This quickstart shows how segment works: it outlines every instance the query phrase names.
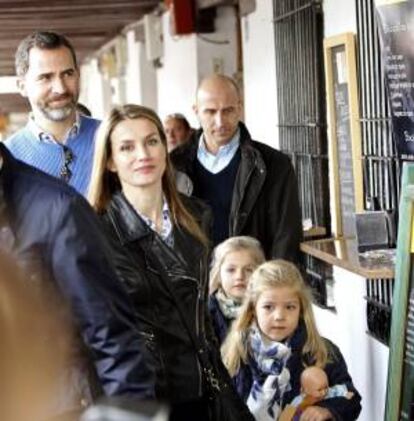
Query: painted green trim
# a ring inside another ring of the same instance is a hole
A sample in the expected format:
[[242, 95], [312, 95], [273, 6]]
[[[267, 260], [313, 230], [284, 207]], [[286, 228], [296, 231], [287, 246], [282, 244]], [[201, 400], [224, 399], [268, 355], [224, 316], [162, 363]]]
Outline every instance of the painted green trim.
[[403, 167], [402, 184], [402, 191], [399, 209], [399, 220], [397, 250], [397, 257], [395, 273], [395, 283], [393, 296], [392, 313], [392, 320], [390, 340], [390, 350], [388, 371], [387, 392], [385, 415], [384, 421], [395, 421], [400, 419], [400, 403], [402, 395], [401, 387], [402, 383], [406, 320], [407, 319], [411, 265], [411, 241], [414, 195], [414, 164], [410, 163], [404, 163]]

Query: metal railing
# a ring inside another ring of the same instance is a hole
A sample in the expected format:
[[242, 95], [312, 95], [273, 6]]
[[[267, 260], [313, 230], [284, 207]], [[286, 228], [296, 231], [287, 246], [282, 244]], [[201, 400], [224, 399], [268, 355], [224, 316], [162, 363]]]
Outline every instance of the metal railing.
[[[326, 235], [330, 235], [329, 189], [325, 95], [323, 56], [323, 15], [320, 1], [298, 0], [274, 0], [274, 27], [276, 54], [276, 66], [278, 113], [278, 127], [281, 150], [291, 156], [297, 177], [303, 219], [310, 219], [314, 225], [326, 228]], [[332, 277], [332, 266], [305, 255], [307, 282], [313, 289], [316, 302], [323, 306], [330, 306], [326, 288]]]
[[298, 0], [274, 0], [274, 26], [276, 53], [276, 65], [279, 132], [280, 146], [283, 151], [291, 156], [298, 180], [303, 219], [311, 219], [314, 226], [323, 226], [329, 231], [330, 222], [329, 215], [329, 193], [325, 102], [323, 60], [323, 19], [320, 1]]

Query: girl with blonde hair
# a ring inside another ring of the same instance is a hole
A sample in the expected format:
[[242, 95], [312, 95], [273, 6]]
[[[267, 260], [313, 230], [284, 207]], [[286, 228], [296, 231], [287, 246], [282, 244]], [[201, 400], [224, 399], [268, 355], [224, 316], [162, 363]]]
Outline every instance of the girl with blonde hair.
[[260, 265], [252, 275], [246, 293], [245, 300], [238, 317], [234, 322], [222, 348], [223, 361], [234, 381], [239, 393], [246, 402], [257, 421], [276, 421], [284, 406], [291, 402], [300, 392], [300, 375], [307, 366], [314, 365], [322, 368], [326, 371], [330, 384], [345, 384], [354, 395], [351, 399], [340, 397], [321, 401], [307, 408], [301, 417], [301, 421], [321, 421], [335, 419], [356, 420], [361, 410], [359, 394], [354, 387], [345, 362], [338, 348], [332, 343], [318, 334], [312, 308], [311, 295], [299, 271], [292, 263], [281, 260], [273, 260]]
[[252, 273], [257, 266], [265, 261], [264, 253], [258, 240], [248, 236], [238, 236], [229, 238], [221, 243], [214, 249], [212, 263], [210, 273], [210, 286], [209, 309], [213, 327], [220, 344], [224, 341], [231, 323], [237, 315], [243, 301], [248, 282]]
[[[223, 366], [212, 366], [211, 359], [220, 360], [219, 351], [208, 344], [213, 342], [207, 336], [209, 332], [206, 306], [207, 286], [207, 240], [204, 233], [210, 223], [210, 214], [207, 208], [195, 199], [179, 196], [175, 186], [175, 180], [167, 151], [166, 137], [160, 119], [154, 111], [142, 106], [130, 104], [114, 108], [102, 123], [97, 136], [89, 197], [90, 202], [101, 217], [106, 234], [112, 246], [112, 255], [119, 278], [129, 293], [136, 315], [142, 365], [140, 372], [141, 387], [134, 398], [143, 400], [152, 399], [168, 403], [171, 408], [170, 420], [188, 421], [192, 420], [209, 421], [218, 418], [212, 413], [216, 408], [209, 407], [209, 393], [213, 387], [223, 392], [229, 383]], [[233, 406], [229, 409], [237, 420], [249, 420], [251, 416], [244, 404], [229, 386], [234, 395]], [[234, 419], [227, 415], [223, 419]]]

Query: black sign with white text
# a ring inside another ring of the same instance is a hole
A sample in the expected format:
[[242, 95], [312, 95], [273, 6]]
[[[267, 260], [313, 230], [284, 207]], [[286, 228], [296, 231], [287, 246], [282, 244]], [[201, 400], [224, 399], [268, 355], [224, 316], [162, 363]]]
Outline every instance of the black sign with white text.
[[392, 117], [393, 134], [395, 139], [398, 155], [404, 159], [414, 160], [414, 0], [376, 0], [376, 14], [380, 38], [382, 60]]

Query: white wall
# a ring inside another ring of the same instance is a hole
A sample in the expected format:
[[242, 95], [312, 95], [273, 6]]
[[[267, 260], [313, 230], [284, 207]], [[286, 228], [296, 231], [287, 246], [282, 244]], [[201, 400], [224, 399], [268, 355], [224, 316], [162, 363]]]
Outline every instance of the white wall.
[[242, 19], [243, 70], [244, 84], [244, 99], [245, 121], [249, 130], [254, 138], [276, 148], [279, 146], [277, 123], [276, 71], [275, 62], [274, 25], [272, 21], [273, 17], [273, 2], [270, 0], [256, 1], [256, 11]]
[[215, 22], [216, 31], [210, 34], [178, 36], [170, 34], [170, 17], [168, 12], [163, 15], [164, 55], [161, 60], [162, 66], [157, 72], [158, 98], [158, 113], [163, 118], [168, 114], [175, 112], [183, 113], [194, 127], [199, 127], [195, 114], [192, 109], [198, 84], [203, 77], [214, 72], [221, 72], [233, 76], [237, 69], [236, 52], [236, 22], [234, 9], [230, 7], [219, 7]]
[[109, 109], [111, 105], [111, 90], [109, 81], [105, 80], [103, 76], [99, 71], [97, 58], [91, 58], [89, 61], [81, 66], [81, 89], [79, 101], [88, 107], [92, 113], [93, 117], [100, 119], [102, 119]]
[[337, 267], [334, 267], [334, 296], [337, 313], [314, 306], [315, 314], [320, 333], [334, 342], [340, 349], [346, 361], [355, 385], [362, 397], [362, 410], [359, 420], [364, 421], [383, 420], [387, 376], [388, 348], [378, 341], [367, 335], [366, 314], [366, 302], [364, 298], [366, 294], [365, 279], [357, 275]]
[[163, 18], [164, 54], [161, 60], [163, 66], [157, 70], [158, 102], [158, 113], [162, 119], [168, 114], [178, 112], [184, 114], [189, 120], [191, 125], [197, 125], [192, 109], [194, 99], [194, 95], [198, 82], [197, 57], [197, 40], [194, 34], [182, 36], [172, 36], [170, 32], [170, 18], [169, 13], [164, 13]]
[[[364, 421], [383, 420], [385, 402], [388, 360], [389, 348], [366, 334], [367, 329], [366, 320], [365, 279], [347, 271], [334, 266], [334, 277], [335, 283], [334, 290], [337, 312], [333, 313], [316, 308], [316, 316], [319, 328], [322, 334], [337, 344], [340, 348], [348, 365], [349, 370], [356, 386], [362, 396], [362, 410], [359, 420]], [[355, 2], [347, 0], [325, 0], [323, 4], [324, 16], [324, 26], [325, 38], [347, 32], [357, 33]], [[331, 214], [333, 209], [333, 204], [331, 204]]]
[[152, 63], [146, 59], [145, 43], [135, 40], [135, 30], [129, 30], [126, 36], [127, 42], [127, 52], [128, 60], [126, 68], [126, 102], [143, 105], [157, 110], [157, 88], [156, 71]]
[[356, 6], [355, 1], [345, 0], [323, 0], [324, 22], [324, 27], [325, 37], [327, 37], [347, 32], [356, 32], [357, 27], [356, 20]]
[[141, 70], [141, 50], [144, 46], [140, 43], [135, 40], [135, 30], [131, 30], [126, 34], [127, 50], [127, 54], [128, 60], [126, 66], [126, 97], [128, 103], [132, 103], [141, 104], [142, 102]]

